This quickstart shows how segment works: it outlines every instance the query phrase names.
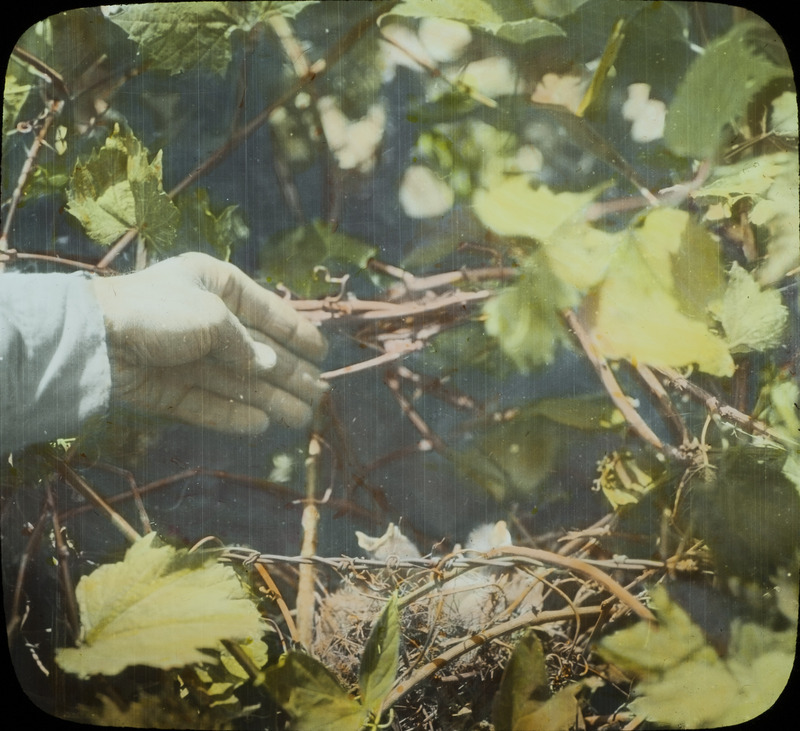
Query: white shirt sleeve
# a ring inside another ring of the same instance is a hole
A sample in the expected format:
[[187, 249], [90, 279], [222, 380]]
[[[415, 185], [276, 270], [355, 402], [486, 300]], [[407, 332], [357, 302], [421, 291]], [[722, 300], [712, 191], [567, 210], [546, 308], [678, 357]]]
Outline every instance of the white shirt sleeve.
[[75, 436], [87, 418], [104, 412], [108, 408], [111, 380], [102, 312], [90, 289], [87, 276], [80, 274], [27, 274], [5, 273], [0, 276], [0, 455], [33, 443]]

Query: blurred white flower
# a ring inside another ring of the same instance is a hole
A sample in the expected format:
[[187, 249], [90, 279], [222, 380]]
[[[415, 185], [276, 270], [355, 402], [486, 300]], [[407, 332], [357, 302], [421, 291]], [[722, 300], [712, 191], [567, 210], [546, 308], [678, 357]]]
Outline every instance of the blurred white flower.
[[358, 120], [353, 121], [347, 118], [331, 96], [320, 97], [317, 105], [323, 130], [328, 145], [341, 169], [346, 170], [355, 169], [365, 174], [373, 168], [377, 149], [382, 140], [386, 124], [386, 113], [382, 104], [373, 104], [369, 109], [366, 116]]
[[430, 168], [420, 165], [412, 165], [405, 171], [400, 185], [399, 194], [400, 203], [406, 215], [412, 218], [429, 218], [442, 215], [450, 209], [454, 202], [454, 193], [446, 181], [440, 179]]
[[537, 85], [531, 99], [535, 102], [562, 106], [575, 113], [579, 107], [589, 83], [589, 79], [579, 76], [570, 74], [566, 75], [558, 75], [554, 73], [545, 73]]
[[651, 85], [644, 83], [637, 83], [628, 86], [628, 98], [624, 103], [622, 109], [623, 117], [628, 121], [632, 122], [631, 137], [636, 142], [649, 142], [663, 137], [667, 109], [663, 101], [649, 99]]
[[491, 98], [495, 98], [500, 96], [516, 94], [521, 88], [521, 84], [517, 70], [509, 59], [501, 56], [494, 56], [470, 62], [465, 68], [460, 77], [461, 81], [481, 94]]

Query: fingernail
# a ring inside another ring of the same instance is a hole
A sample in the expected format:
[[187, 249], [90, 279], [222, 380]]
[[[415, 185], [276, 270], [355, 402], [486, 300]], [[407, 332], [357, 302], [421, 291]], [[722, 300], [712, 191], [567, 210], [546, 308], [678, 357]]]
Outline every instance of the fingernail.
[[254, 359], [256, 366], [265, 370], [271, 370], [277, 365], [277, 354], [275, 350], [266, 344], [255, 342], [253, 346], [255, 356]]

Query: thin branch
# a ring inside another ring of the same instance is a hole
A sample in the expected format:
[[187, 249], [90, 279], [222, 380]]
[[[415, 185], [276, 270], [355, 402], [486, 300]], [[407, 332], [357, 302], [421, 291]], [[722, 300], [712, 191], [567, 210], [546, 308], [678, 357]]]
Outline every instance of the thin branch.
[[795, 440], [789, 440], [773, 431], [767, 424], [746, 414], [731, 406], [722, 402], [717, 398], [675, 370], [667, 367], [661, 367], [657, 369], [667, 380], [669, 384], [680, 392], [685, 392], [706, 408], [708, 412], [736, 425], [746, 432], [768, 437], [779, 443], [791, 441], [796, 445], [800, 443]]
[[[0, 236], [0, 252], [8, 252], [8, 236], [15, 213], [22, 198], [23, 191], [30, 175], [34, 168], [34, 163], [43, 144], [46, 136], [52, 123], [63, 107], [64, 101], [51, 100], [47, 104], [39, 131], [33, 142], [20, 172], [16, 186], [13, 192], [4, 224]], [[4, 261], [0, 258], [0, 272], [4, 267]]]
[[597, 350], [589, 334], [580, 323], [576, 314], [571, 309], [564, 309], [562, 315], [570, 329], [575, 335], [596, 371], [603, 385], [614, 403], [623, 415], [628, 423], [638, 436], [658, 450], [669, 453], [670, 456], [679, 459], [685, 459], [684, 455], [670, 445], [665, 445], [644, 420], [623, 392], [604, 357]]
[[526, 613], [471, 636], [457, 643], [421, 667], [409, 677], [401, 679], [386, 696], [382, 705], [383, 710], [388, 709], [426, 679], [438, 671], [445, 665], [460, 656], [486, 643], [511, 632], [527, 627], [540, 626], [565, 621], [576, 618], [576, 612], [579, 617], [596, 615], [601, 612], [600, 606], [548, 611], [537, 613]]
[[600, 569], [586, 561], [540, 549], [517, 546], [503, 546], [491, 550], [486, 554], [487, 558], [511, 556], [537, 564], [556, 566], [582, 575], [594, 581], [616, 597], [639, 617], [650, 622], [656, 622], [655, 615], [625, 588]]
[[[320, 515], [316, 503], [316, 495], [321, 449], [321, 442], [316, 433], [312, 433], [309, 443], [308, 454], [305, 462], [306, 484], [306, 496], [301, 521], [302, 535], [301, 556], [310, 556], [316, 553]], [[313, 640], [315, 608], [316, 603], [314, 587], [316, 579], [316, 572], [314, 564], [300, 564], [296, 602], [297, 618], [297, 638], [304, 647], [311, 648]]]
[[99, 509], [124, 536], [133, 544], [141, 537], [136, 531], [120, 514], [113, 510], [107, 502], [78, 474], [62, 460], [58, 459], [55, 462], [56, 470], [65, 482], [87, 499], [95, 508]]

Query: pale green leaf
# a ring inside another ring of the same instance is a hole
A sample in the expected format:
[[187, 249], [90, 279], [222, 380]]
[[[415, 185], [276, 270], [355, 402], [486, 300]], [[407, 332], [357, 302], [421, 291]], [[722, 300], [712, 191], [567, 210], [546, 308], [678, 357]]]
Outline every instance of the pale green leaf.
[[604, 657], [640, 679], [634, 690], [635, 698], [630, 704], [631, 711], [653, 722], [673, 728], [696, 728], [736, 725], [758, 716], [772, 705], [786, 685], [794, 660], [794, 631], [776, 632], [760, 625], [734, 621], [727, 656], [724, 660], [707, 643], [701, 630], [677, 604], [671, 601], [665, 589], [659, 586], [652, 592], [652, 606], [658, 617], [658, 626], [654, 627], [642, 622], [606, 637], [600, 644], [599, 652]]
[[393, 594], [379, 617], [373, 626], [362, 656], [359, 683], [362, 704], [369, 714], [377, 716], [384, 699], [393, 686], [398, 671], [400, 639], [397, 595]]
[[623, 670], [638, 676], [647, 676], [658, 673], [681, 663], [684, 659], [702, 654], [711, 663], [717, 656], [706, 644], [704, 635], [680, 606], [672, 601], [663, 587], [658, 586], [652, 591], [651, 606], [658, 618], [658, 625], [654, 626], [646, 622], [640, 622], [629, 628], [614, 633], [603, 639], [599, 649], [602, 656]]
[[176, 236], [179, 213], [163, 190], [161, 156], [160, 152], [149, 162], [147, 151], [132, 134], [121, 133], [118, 125], [101, 148], [95, 150], [87, 161], [76, 164], [68, 189], [67, 211], [81, 222], [89, 236], [100, 244], [109, 245], [132, 228], [137, 228], [141, 236], [157, 250], [164, 251], [173, 245]]
[[632, 455], [628, 453], [611, 452], [598, 465], [599, 474], [594, 483], [595, 488], [599, 488], [615, 510], [624, 505], [632, 505], [640, 502], [655, 486], [656, 482], [649, 474], [639, 467]]
[[668, 110], [664, 138], [669, 150], [678, 155], [700, 159], [715, 158], [724, 143], [727, 129], [741, 120], [751, 99], [773, 79], [792, 76], [791, 69], [776, 66], [759, 52], [758, 44], [749, 35], [759, 27], [751, 23], [742, 23], [733, 27], [728, 33], [712, 42], [694, 62], [678, 88]]
[[760, 156], [754, 159], [749, 158], [731, 165], [716, 167], [707, 181], [699, 188], [689, 195], [696, 200], [709, 200], [723, 201], [729, 208], [742, 198], [750, 198], [757, 201], [764, 197], [778, 176], [788, 168], [797, 169], [797, 153], [780, 152]]
[[348, 695], [328, 669], [313, 657], [301, 652], [289, 652], [282, 656], [277, 664], [265, 670], [265, 683], [268, 690], [292, 719], [292, 728], [297, 731], [359, 731], [368, 719], [368, 714], [360, 703]]
[[797, 96], [796, 92], [790, 92], [786, 91], [779, 96], [772, 102], [772, 110], [770, 118], [770, 123], [771, 131], [778, 135], [798, 138], [798, 113]]
[[557, 230], [557, 234], [549, 237], [544, 242], [543, 252], [554, 274], [563, 281], [568, 283], [581, 292], [585, 292], [598, 283], [605, 277], [609, 265], [615, 252], [623, 240], [619, 234], [607, 232], [584, 223], [562, 225]]
[[779, 292], [772, 289], [762, 289], [749, 272], [734, 262], [729, 275], [729, 283], [721, 302], [715, 312], [724, 330], [727, 343], [732, 352], [744, 352], [750, 350], [765, 350], [779, 345], [788, 320], [788, 311], [783, 303]]
[[223, 639], [244, 640], [261, 636], [265, 628], [259, 612], [242, 587], [233, 569], [211, 559], [203, 560], [167, 545], [155, 546], [156, 534], [150, 533], [135, 543], [127, 552], [123, 561], [102, 566], [80, 580], [76, 588], [81, 621], [81, 645], [76, 648], [61, 648], [55, 657], [63, 670], [84, 677], [97, 674], [114, 675], [131, 665], [147, 665], [159, 668], [172, 668], [210, 660], [206, 649], [219, 650]]
[[565, 36], [563, 29], [551, 21], [535, 17], [528, 17], [532, 9], [523, 4], [506, 0], [405, 0], [390, 10], [388, 15], [418, 18], [438, 18], [455, 20], [480, 29], [514, 43], [522, 43], [542, 37]]
[[474, 211], [484, 225], [501, 236], [521, 236], [541, 240], [545, 239], [562, 225], [579, 220], [587, 207], [597, 196], [601, 189], [597, 188], [581, 193], [564, 192], [556, 194], [544, 185], [533, 189], [523, 175], [504, 177], [489, 188], [477, 190], [473, 197]]

